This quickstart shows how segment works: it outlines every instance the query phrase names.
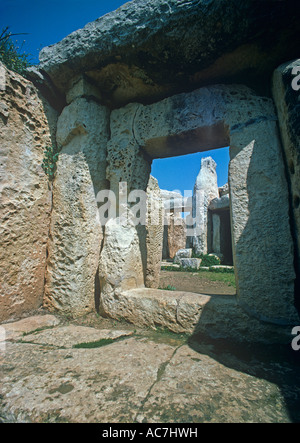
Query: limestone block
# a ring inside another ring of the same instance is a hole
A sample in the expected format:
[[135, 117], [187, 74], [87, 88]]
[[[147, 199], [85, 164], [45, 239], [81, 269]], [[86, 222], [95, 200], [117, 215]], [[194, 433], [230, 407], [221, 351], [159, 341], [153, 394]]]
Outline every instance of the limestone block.
[[[300, 86], [299, 85], [300, 59], [279, 66], [274, 72], [273, 79], [272, 89], [278, 116], [281, 136], [286, 164], [291, 196], [292, 229], [295, 240], [296, 254], [297, 258], [295, 262], [297, 268], [298, 278], [298, 293], [300, 285], [299, 281], [300, 277], [300, 192], [299, 188], [300, 178], [300, 139], [299, 116], [300, 112], [299, 93]], [[299, 299], [298, 306], [300, 306]]]
[[59, 159], [53, 189], [53, 205], [48, 246], [48, 255], [44, 306], [51, 311], [56, 311], [69, 316], [76, 317], [92, 310], [94, 303], [94, 293], [95, 277], [97, 272], [102, 236], [102, 229], [94, 193], [94, 189], [89, 168], [83, 152], [72, 155], [61, 153]]
[[[254, 9], [252, 0], [244, 0], [241, 8], [237, 0], [208, 1], [204, 0], [134, 0], [123, 5], [116, 10], [88, 24], [82, 29], [77, 30], [58, 43], [43, 49], [40, 55], [41, 67], [61, 90], [65, 90], [71, 78], [78, 74], [86, 73], [95, 79], [108, 99], [116, 107], [135, 101], [153, 102], [170, 93], [176, 93], [209, 83], [229, 83], [238, 78], [239, 82], [252, 80], [252, 83], [266, 84], [272, 73], [273, 66], [278, 65], [283, 58], [291, 59], [297, 56], [298, 52], [297, 40], [299, 7], [298, 2], [277, 2], [275, 14], [273, 2], [258, 2]], [[279, 44], [274, 48], [274, 36]], [[264, 17], [268, 17], [268, 26], [265, 25]]]
[[41, 306], [43, 298], [44, 286], [44, 276], [46, 260], [46, 248], [50, 221], [51, 199], [51, 193], [48, 184], [48, 179], [41, 167], [45, 148], [52, 145], [51, 132], [56, 123], [57, 114], [40, 95], [32, 83], [15, 73], [9, 71], [0, 63], [0, 170], [0, 264], [0, 322], [5, 320], [14, 319]]
[[[146, 271], [145, 282], [146, 287], [153, 288], [158, 288], [162, 258], [164, 221], [164, 213], [163, 202], [161, 198], [160, 191], [157, 180], [151, 176], [147, 188], [147, 223], [146, 230], [147, 228], [146, 247], [147, 267]], [[141, 243], [139, 247], [142, 247]]]
[[26, 343], [31, 343], [54, 346], [58, 345], [66, 349], [71, 349], [81, 344], [97, 342], [103, 340], [116, 340], [122, 337], [127, 337], [133, 334], [129, 331], [104, 329], [97, 329], [92, 327], [88, 327], [73, 325], [69, 325], [65, 326], [62, 326], [58, 328], [48, 329], [44, 331], [26, 335], [25, 339]]
[[238, 299], [240, 304], [246, 311], [262, 320], [284, 324], [295, 324], [298, 320], [294, 305], [294, 286], [293, 247], [289, 223], [288, 192], [279, 139], [277, 135], [276, 121], [261, 121], [231, 135], [229, 174], [229, 179], [231, 194], [231, 215], [232, 213], [234, 263], [236, 275]]
[[62, 147], [57, 165], [57, 170], [53, 188], [53, 207], [51, 221], [46, 278], [45, 305], [51, 310], [58, 310], [62, 313], [76, 317], [92, 309], [95, 303], [95, 282], [98, 266], [102, 235], [102, 228], [97, 207], [96, 198], [98, 191], [107, 188], [106, 173], [106, 146], [108, 135], [109, 112], [106, 108], [91, 100], [79, 98], [65, 108], [59, 118], [57, 128], [57, 144]]
[[66, 94], [66, 100], [68, 104], [77, 99], [83, 97], [87, 98], [91, 97], [96, 99], [101, 100], [102, 96], [102, 95], [98, 89], [98, 88], [94, 86], [94, 85], [87, 81], [87, 79], [82, 76], [80, 76], [73, 79]]
[[111, 113], [110, 122], [110, 127], [111, 137], [107, 147], [107, 178], [110, 183], [110, 189], [115, 193], [118, 203], [119, 185], [120, 182], [126, 182], [128, 191], [135, 190], [141, 190], [146, 191], [150, 175], [151, 167], [151, 162], [141, 149], [135, 138], [133, 131], [133, 125], [137, 110], [141, 105], [135, 104], [131, 104], [124, 108], [115, 110]]
[[144, 272], [141, 254], [138, 234], [133, 222], [129, 219], [123, 222], [119, 218], [115, 219], [110, 219], [105, 226], [104, 242], [99, 261], [99, 273], [101, 290], [100, 307], [100, 313], [105, 314], [111, 313], [111, 309], [118, 309], [114, 294], [118, 290], [126, 290], [140, 287], [144, 287]]
[[191, 268], [197, 270], [199, 269], [202, 260], [197, 258], [180, 258], [179, 261], [180, 266], [185, 269], [186, 268]]
[[220, 225], [220, 216], [217, 214], [213, 214], [212, 217], [213, 232], [212, 245], [212, 249], [214, 253], [219, 254], [221, 253], [221, 247], [220, 240], [221, 242], [220, 230], [221, 226]]
[[185, 220], [181, 216], [174, 213], [170, 213], [166, 214], [167, 228], [167, 234], [168, 250], [169, 258], [173, 259], [177, 251], [186, 247], [186, 229]]
[[145, 326], [153, 328], [160, 326], [174, 332], [187, 334], [200, 333], [215, 338], [229, 339], [238, 342], [286, 343], [290, 344], [290, 327], [281, 327], [263, 322], [248, 315], [241, 307], [234, 296], [211, 296], [186, 292], [161, 290], [146, 288], [138, 288], [126, 291], [116, 291], [114, 303], [110, 303], [108, 314], [114, 319], [127, 321], [137, 326]]
[[230, 206], [229, 201], [229, 194], [224, 194], [226, 195], [223, 195], [219, 198], [214, 198], [214, 199], [210, 201], [208, 208], [208, 209], [213, 211], [214, 210], [229, 209]]
[[227, 182], [226, 184], [225, 184], [221, 187], [219, 187], [219, 196], [222, 197], [229, 194], [229, 186]]
[[195, 183], [193, 194], [193, 216], [196, 220], [197, 228], [197, 232], [193, 239], [193, 248], [197, 254], [206, 254], [208, 251], [208, 240], [207, 236], [208, 228], [208, 208], [211, 201], [212, 200], [219, 197], [216, 169], [216, 162], [210, 157], [201, 159], [201, 167]]
[[36, 316], [31, 316], [18, 321], [9, 323], [2, 325], [5, 331], [5, 336], [6, 340], [20, 340], [23, 336], [28, 334], [33, 333], [37, 330], [41, 330], [50, 328], [56, 326], [60, 323], [59, 319], [52, 315], [34, 315]]
[[186, 249], [188, 248], [183, 248], [185, 249], [181, 249], [176, 252], [173, 262], [175, 263], [173, 264], [180, 264], [180, 259], [183, 258], [191, 258], [192, 256], [192, 248]]
[[63, 152], [68, 155], [73, 155], [79, 152], [83, 152], [88, 165], [95, 190], [95, 196], [101, 189], [108, 189], [108, 183], [106, 177], [106, 168], [107, 144], [109, 136], [109, 110], [104, 106], [100, 105], [93, 100], [80, 97], [64, 108], [58, 120], [56, 137], [58, 146], [63, 148]]

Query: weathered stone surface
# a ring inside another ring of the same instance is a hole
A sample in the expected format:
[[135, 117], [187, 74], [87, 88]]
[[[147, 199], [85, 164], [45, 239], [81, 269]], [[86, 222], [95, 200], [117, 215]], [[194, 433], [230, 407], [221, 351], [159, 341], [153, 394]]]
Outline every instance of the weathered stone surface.
[[180, 259], [183, 258], [191, 258], [192, 256], [192, 252], [193, 252], [191, 248], [188, 249], [184, 248], [185, 249], [181, 249], [176, 252], [173, 262], [175, 263], [173, 264], [180, 264]]
[[137, 326], [145, 326], [154, 328], [158, 325], [177, 333], [202, 333], [213, 338], [222, 338], [242, 342], [283, 343], [289, 344], [291, 340], [291, 330], [289, 326], [277, 328], [279, 326], [261, 322], [257, 319], [250, 316], [239, 306], [235, 296], [211, 296], [179, 291], [160, 290], [147, 288], [138, 288], [126, 291], [116, 291], [113, 300], [107, 306], [105, 314], [117, 320], [124, 320]]
[[[296, 370], [290, 362], [282, 361], [276, 355], [263, 361], [259, 360], [259, 353], [235, 347], [236, 351], [225, 348], [220, 352], [217, 345], [193, 343], [189, 345], [153, 335], [152, 340], [146, 337], [142, 340], [133, 338], [98, 349], [84, 350], [64, 350], [57, 347], [45, 349], [45, 345], [15, 344], [9, 346], [5, 363], [1, 369], [1, 417], [2, 421], [45, 423], [58, 422], [81, 423], [127, 423], [144, 422], [148, 423], [245, 422], [277, 423], [299, 421], [297, 408], [293, 411], [293, 402], [299, 398], [299, 384]], [[251, 362], [251, 366], [242, 358], [245, 353]], [[267, 378], [261, 378], [261, 372], [269, 374]]]
[[145, 278], [145, 285], [149, 288], [158, 288], [159, 284], [159, 278], [162, 258], [164, 222], [164, 211], [163, 204], [157, 180], [151, 176], [150, 177], [147, 189], [147, 225], [146, 248], [147, 266]]
[[192, 211], [192, 198], [190, 197], [183, 197], [180, 193], [172, 191], [162, 190], [161, 189], [161, 194], [162, 198], [164, 201], [164, 206], [167, 211], [185, 212]]
[[77, 99], [83, 97], [89, 99], [89, 98], [94, 99], [101, 100], [102, 96], [98, 88], [89, 82], [87, 80], [84, 76], [80, 76], [74, 78], [69, 86], [69, 88], [66, 94], [66, 100], [68, 104]]
[[130, 219], [124, 222], [118, 218], [109, 220], [105, 227], [105, 233], [103, 247], [100, 257], [99, 266], [99, 273], [101, 290], [100, 307], [101, 313], [110, 315], [111, 309], [119, 309], [116, 297], [117, 290], [126, 290], [144, 286], [144, 272], [140, 247], [139, 239], [136, 228]]
[[229, 184], [227, 183], [223, 185], [224, 186], [219, 187], [219, 196], [221, 197], [225, 195], [229, 194]]
[[51, 311], [57, 311], [72, 316], [77, 316], [91, 310], [94, 305], [95, 278], [98, 266], [102, 233], [92, 180], [87, 162], [83, 152], [72, 155], [61, 153], [57, 167], [57, 172], [53, 188], [54, 197], [48, 246], [48, 254], [44, 306]]
[[95, 282], [98, 266], [102, 235], [102, 230], [96, 200], [97, 193], [102, 189], [106, 189], [107, 183], [105, 174], [106, 160], [106, 144], [108, 137], [108, 110], [95, 102], [79, 98], [66, 107], [59, 118], [57, 130], [57, 144], [63, 147], [60, 153], [57, 168], [56, 176], [53, 187], [53, 206], [48, 247], [48, 256], [46, 276], [45, 298], [44, 305], [51, 310], [57, 310], [67, 315], [78, 316], [92, 309], [95, 304]]
[[214, 210], [229, 209], [230, 205], [230, 201], [229, 194], [224, 194], [226, 195], [223, 195], [219, 198], [215, 198], [211, 200], [209, 204], [208, 209], [213, 211]]
[[[210, 344], [199, 345], [195, 343], [190, 346], [185, 345], [177, 349], [161, 377], [151, 390], [151, 395], [145, 403], [142, 411], [138, 417], [140, 421], [145, 420], [149, 423], [159, 423], [163, 421], [173, 424], [175, 416], [178, 423], [238, 423], [289, 422], [284, 404], [284, 400], [279, 386], [259, 377], [254, 377], [251, 371], [240, 371], [245, 367], [240, 359], [238, 366], [234, 356], [224, 350], [224, 359], [216, 357], [217, 349]], [[275, 407], [273, 398], [277, 399]], [[285, 372], [281, 365], [281, 371]], [[255, 363], [253, 362], [254, 373]], [[176, 395], [173, 394], [176, 388]]]
[[180, 266], [185, 269], [185, 268], [189, 269], [193, 269], [198, 270], [201, 264], [201, 259], [195, 258], [180, 258], [179, 261]]
[[[140, 288], [127, 291], [119, 291], [114, 298], [114, 303], [111, 303], [107, 312], [109, 316], [118, 320], [122, 319], [139, 326], [147, 326], [154, 327], [158, 325], [165, 327], [175, 332], [193, 332], [195, 325], [189, 317], [189, 324], [182, 325], [177, 321], [178, 313], [178, 300], [187, 294], [182, 292], [144, 288]], [[203, 296], [197, 297], [193, 293], [194, 299], [197, 298], [197, 312], [202, 309], [203, 305], [208, 301], [209, 297]]]
[[[23, 422], [81, 422], [108, 423], [133, 422], [153, 384], [156, 380], [159, 369], [171, 356], [174, 350], [171, 346], [130, 339], [125, 340], [95, 349], [60, 349], [59, 345], [48, 347], [44, 345], [28, 344], [8, 344], [5, 359], [5, 364], [1, 366], [1, 396], [4, 400], [5, 406], [1, 408], [1, 416], [7, 417], [12, 421]], [[17, 383], [12, 383], [11, 376], [13, 372]], [[5, 370], [13, 365], [15, 369], [11, 372]]]
[[[253, 0], [245, 0], [241, 6], [240, 0], [179, 0], [135, 0], [74, 32], [55, 45], [44, 48], [40, 54], [41, 69], [47, 72], [60, 90], [64, 92], [71, 78], [79, 74], [85, 73], [95, 81], [111, 103], [116, 106], [134, 101], [157, 100], [167, 95], [190, 90], [206, 84], [226, 82], [251, 83], [257, 85], [267, 85], [273, 69], [283, 60], [291, 59], [299, 56], [297, 43], [298, 31], [297, 13], [299, 5], [295, 2], [257, 2], [253, 8]], [[264, 25], [268, 16], [268, 27]]]
[[[86, 423], [134, 423], [138, 422], [155, 423], [237, 422], [298, 422], [300, 418], [297, 406], [300, 396], [298, 367], [281, 346], [248, 345], [244, 341], [240, 343], [209, 339], [203, 335], [190, 337], [132, 327], [127, 331], [115, 329], [115, 324], [105, 330], [77, 325], [57, 326], [24, 337], [16, 343], [7, 342], [3, 354], [0, 347], [0, 423], [12, 422], [45, 423], [53, 422]], [[211, 314], [207, 316], [207, 322], [229, 322], [236, 330], [236, 325], [231, 316], [238, 307], [222, 297], [217, 297], [214, 310], [210, 308]], [[192, 315], [197, 313], [194, 294], [186, 295], [181, 299], [180, 320], [182, 324], [188, 323]], [[116, 338], [114, 342], [90, 349], [73, 349], [72, 345], [101, 336]], [[223, 314], [217, 307], [223, 304]], [[128, 332], [131, 337], [119, 336]], [[207, 315], [205, 307], [201, 317]]]
[[88, 327], [72, 325], [67, 326], [62, 326], [62, 327], [26, 335], [23, 339], [26, 343], [33, 343], [37, 344], [55, 346], [59, 345], [59, 347], [67, 349], [72, 348], [77, 345], [86, 345], [104, 340], [115, 340], [132, 335], [132, 331], [113, 330], [105, 329], [99, 329]]
[[[292, 232], [295, 240], [295, 264], [297, 276], [296, 282], [296, 294], [300, 292], [300, 196], [299, 188], [300, 178], [300, 129], [299, 122], [300, 118], [299, 87], [300, 59], [279, 66], [274, 72], [272, 88], [279, 121], [280, 130], [290, 191], [290, 205], [292, 218], [291, 223]], [[296, 295], [296, 303], [300, 313], [300, 297]]]
[[[137, 146], [141, 146], [151, 158], [172, 156], [231, 145], [231, 158], [230, 191], [233, 233], [234, 256], [236, 276], [238, 292], [246, 310], [249, 299], [252, 315], [260, 315], [268, 321], [295, 323], [299, 317], [295, 316], [294, 296], [293, 248], [289, 222], [288, 194], [276, 125], [277, 118], [272, 100], [268, 98], [259, 96], [245, 86], [229, 85], [218, 85], [200, 89], [188, 94], [181, 94], [148, 106], [130, 105], [118, 111], [119, 115], [130, 113], [130, 121], [134, 134], [126, 142], [133, 140]], [[254, 263], [248, 257], [257, 257]], [[255, 148], [251, 156], [253, 145]]]
[[0, 321], [16, 318], [39, 307], [42, 303], [44, 288], [44, 277], [46, 258], [46, 247], [50, 222], [51, 194], [48, 184], [48, 180], [41, 166], [46, 147], [52, 144], [51, 133], [57, 117], [56, 113], [39, 94], [31, 82], [8, 70], [0, 62], [0, 136], [1, 140], [0, 153], [1, 159], [0, 170], [1, 174], [0, 183], [1, 198], [0, 203], [0, 260], [1, 264], [0, 275]]
[[220, 216], [217, 214], [212, 214], [212, 229], [213, 233], [212, 238], [212, 251], [217, 254], [220, 254], [221, 252], [221, 243], [220, 220]]
[[126, 107], [112, 112], [110, 118], [110, 131], [111, 135], [110, 140], [107, 146], [107, 178], [110, 184], [110, 189], [115, 193], [118, 203], [119, 189], [119, 182], [127, 182], [128, 193], [132, 190], [141, 190], [146, 191], [150, 175], [151, 167], [151, 161], [148, 156], [145, 156], [144, 151], [140, 149], [140, 146], [135, 139], [133, 128], [136, 112], [139, 105], [135, 104], [131, 104]]
[[174, 258], [177, 251], [186, 247], [186, 227], [185, 220], [179, 214], [173, 213], [166, 213], [166, 219], [165, 223], [167, 223], [165, 233], [167, 237], [168, 251], [168, 257], [172, 259]]
[[37, 315], [33, 316], [14, 322], [0, 325], [5, 329], [5, 340], [17, 340], [21, 338], [25, 334], [29, 334], [37, 330], [42, 330], [40, 329], [47, 328], [56, 326], [61, 322], [55, 316], [51, 315]]
[[[237, 277], [237, 291], [240, 303], [247, 312], [263, 320], [277, 323], [294, 324], [299, 320], [294, 306], [294, 284], [295, 274], [292, 262], [293, 248], [288, 215], [288, 194], [284, 168], [281, 152], [280, 142], [277, 136], [276, 123], [271, 121], [261, 121], [231, 135], [229, 174], [231, 211], [232, 217], [234, 252], [234, 264]], [[273, 105], [269, 104], [266, 110], [270, 116], [273, 111]]]
[[66, 107], [65, 107], [58, 120], [56, 137], [58, 146], [63, 147], [62, 154], [71, 156], [83, 152], [89, 169], [93, 184], [95, 195], [102, 189], [108, 189], [108, 183], [106, 177], [106, 166], [107, 144], [109, 137], [109, 110], [92, 99], [88, 99], [84, 97], [79, 97]]
[[210, 157], [201, 159], [201, 167], [194, 186], [193, 195], [193, 212], [192, 214], [195, 220], [196, 218], [197, 232], [192, 241], [194, 251], [198, 254], [207, 254], [208, 250], [208, 237], [207, 232], [209, 232], [208, 225], [208, 208], [211, 200], [219, 197], [218, 185], [217, 183], [216, 162]]

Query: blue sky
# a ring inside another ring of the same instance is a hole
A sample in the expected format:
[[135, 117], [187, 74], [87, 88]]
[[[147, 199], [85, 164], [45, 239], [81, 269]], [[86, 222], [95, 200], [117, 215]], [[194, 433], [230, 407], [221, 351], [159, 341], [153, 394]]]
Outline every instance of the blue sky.
[[229, 148], [216, 149], [209, 151], [164, 159], [157, 159], [153, 161], [151, 174], [157, 179], [160, 188], [174, 191], [175, 190], [180, 191], [183, 195], [185, 191], [193, 190], [194, 185], [201, 165], [201, 158], [211, 156], [216, 161], [217, 165], [218, 185], [221, 186], [228, 182]]
[[[28, 34], [16, 37], [20, 46], [24, 39], [23, 50], [31, 55], [31, 63], [38, 64], [38, 52], [44, 47], [57, 42], [72, 32], [83, 27], [89, 22], [96, 19], [126, 3], [124, 0], [41, 0], [0, 0], [0, 29], [9, 26], [11, 33], [24, 33]], [[227, 174], [229, 157], [228, 148], [166, 159], [154, 160], [152, 168], [152, 175], [156, 177], [161, 188], [171, 190], [192, 190], [201, 165], [201, 158], [209, 155], [213, 157], [217, 164], [218, 183], [220, 187], [228, 181]]]

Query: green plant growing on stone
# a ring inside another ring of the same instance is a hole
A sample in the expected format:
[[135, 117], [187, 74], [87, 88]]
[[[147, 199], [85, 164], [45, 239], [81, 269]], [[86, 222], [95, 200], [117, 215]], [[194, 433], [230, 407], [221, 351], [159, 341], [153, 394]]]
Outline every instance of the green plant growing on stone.
[[42, 165], [42, 167], [45, 173], [48, 177], [49, 181], [53, 181], [55, 176], [56, 170], [56, 166], [60, 150], [54, 145], [50, 146], [47, 146], [44, 152], [44, 157]]
[[21, 33], [13, 34], [9, 31], [9, 27], [5, 27], [0, 32], [0, 60], [7, 68], [24, 76], [27, 68], [31, 66], [29, 59], [30, 55], [22, 52], [23, 42], [21, 46], [18, 46], [17, 41], [13, 43], [12, 37], [19, 35], [25, 35]]

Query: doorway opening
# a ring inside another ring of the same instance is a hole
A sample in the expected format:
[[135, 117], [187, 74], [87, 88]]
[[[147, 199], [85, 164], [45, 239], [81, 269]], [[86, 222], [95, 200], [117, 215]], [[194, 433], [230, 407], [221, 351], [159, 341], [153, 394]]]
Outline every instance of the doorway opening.
[[[158, 182], [165, 210], [165, 221], [163, 239], [161, 283], [160, 287], [192, 292], [219, 293], [230, 295], [235, 294], [235, 283], [233, 267], [231, 226], [230, 219], [230, 206], [228, 179], [229, 147], [180, 156], [153, 160], [151, 174]], [[189, 225], [192, 215], [197, 221], [196, 212], [199, 213], [200, 224], [198, 235], [191, 235]], [[203, 197], [199, 206], [195, 205], [195, 192], [200, 192]], [[226, 284], [222, 283], [221, 270], [226, 270]], [[183, 271], [183, 262], [189, 276], [177, 272], [178, 270]], [[181, 254], [185, 255], [189, 260], [177, 260]], [[218, 273], [217, 280], [213, 272]], [[211, 278], [212, 285], [208, 284]], [[206, 283], [201, 285], [201, 280]], [[194, 273], [190, 274], [193, 270], [195, 265]]]

